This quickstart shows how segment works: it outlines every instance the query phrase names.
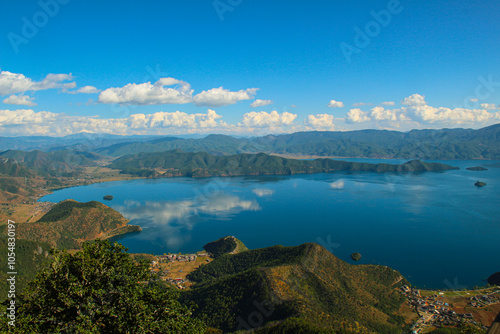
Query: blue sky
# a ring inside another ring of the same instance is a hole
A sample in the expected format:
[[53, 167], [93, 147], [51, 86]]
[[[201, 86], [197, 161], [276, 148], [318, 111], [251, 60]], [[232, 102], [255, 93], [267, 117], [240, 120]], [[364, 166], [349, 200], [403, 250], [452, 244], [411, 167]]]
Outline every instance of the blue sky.
[[188, 0], [178, 1], [96, 1], [58, 0], [24, 1], [4, 0], [0, 8], [0, 135], [9, 136], [28, 134], [60, 136], [84, 131], [123, 134], [153, 134], [224, 133], [238, 135], [277, 133], [311, 130], [397, 129], [460, 127], [476, 128], [500, 122], [500, 4], [496, 1], [458, 1], [401, 0], [340, 2], [333, 1]]

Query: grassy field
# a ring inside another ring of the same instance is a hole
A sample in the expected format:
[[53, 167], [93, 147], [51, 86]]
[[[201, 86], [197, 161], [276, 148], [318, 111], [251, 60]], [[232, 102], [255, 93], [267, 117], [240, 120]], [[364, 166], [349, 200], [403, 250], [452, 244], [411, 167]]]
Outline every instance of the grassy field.
[[500, 287], [488, 287], [484, 288], [470, 290], [442, 290], [444, 291], [436, 290], [420, 290], [422, 297], [425, 297], [437, 294], [437, 295], [445, 297], [467, 297], [467, 298], [479, 295], [484, 295], [489, 294], [500, 291]]
[[[174, 280], [180, 278], [185, 279], [187, 275], [195, 270], [202, 265], [208, 263], [214, 259], [206, 257], [197, 257], [196, 261], [174, 261], [166, 263], [160, 263], [156, 271], [160, 276], [164, 280], [170, 279]], [[187, 287], [191, 285], [191, 283], [186, 283], [185, 286]]]

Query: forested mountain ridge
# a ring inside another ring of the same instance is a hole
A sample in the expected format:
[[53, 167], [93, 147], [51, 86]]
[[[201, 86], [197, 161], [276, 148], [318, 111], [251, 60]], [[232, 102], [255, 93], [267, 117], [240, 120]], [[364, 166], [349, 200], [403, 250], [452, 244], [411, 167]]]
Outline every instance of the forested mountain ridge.
[[124, 173], [153, 177], [190, 176], [195, 177], [224, 176], [261, 175], [285, 175], [311, 173], [321, 173], [337, 171], [402, 172], [440, 171], [457, 169], [454, 167], [438, 163], [428, 163], [420, 161], [410, 161], [401, 165], [360, 163], [328, 159], [305, 160], [289, 159], [262, 153], [254, 154], [241, 154], [226, 156], [214, 156], [202, 151], [197, 153], [175, 150], [167, 152], [142, 153], [120, 157], [108, 166], [120, 170]]
[[139, 136], [122, 136], [90, 134], [82, 134], [63, 137], [0, 137], [0, 147], [4, 150], [34, 150], [49, 151], [68, 150], [91, 151], [103, 156], [116, 157], [143, 152], [160, 152], [178, 149], [189, 152], [207, 152], [214, 155], [229, 155], [243, 153], [258, 153], [279, 154], [303, 156], [316, 156], [368, 158], [433, 159], [439, 160], [476, 159], [500, 159], [500, 124], [475, 130], [462, 128], [433, 130], [427, 129], [404, 132], [384, 130], [324, 131], [299, 132], [290, 134], [269, 135], [249, 138], [238, 138], [226, 135], [212, 134], [202, 138], [190, 138]]
[[107, 147], [96, 149], [96, 153], [115, 157], [143, 152], [159, 152], [177, 149], [190, 152], [206, 152], [216, 155], [228, 155], [242, 153], [255, 153], [262, 152], [270, 154], [282, 154], [302, 156], [327, 156], [369, 158], [435, 159], [447, 160], [462, 159], [500, 159], [500, 124], [476, 130], [470, 129], [414, 130], [407, 132], [403, 132], [383, 130], [363, 130], [340, 132], [320, 131], [304, 132], [248, 138], [238, 138], [222, 135], [212, 135], [199, 139], [183, 139], [168, 137], [145, 142], [136, 142], [122, 143]]
[[[404, 297], [396, 291], [397, 286], [408, 283], [398, 272], [385, 266], [363, 265], [351, 265], [339, 259], [318, 244], [310, 243], [294, 247], [277, 246], [247, 251], [237, 254], [225, 254], [206, 265], [201, 267], [188, 277], [192, 280], [198, 282], [192, 289], [181, 294], [181, 299], [184, 303], [195, 302], [199, 306], [194, 315], [212, 327], [221, 328], [225, 332], [254, 329], [260, 330], [269, 329], [273, 333], [283, 333], [292, 328], [316, 332], [343, 333], [403, 333], [404, 321], [396, 312], [404, 301]], [[252, 320], [250, 314], [260, 314]]]

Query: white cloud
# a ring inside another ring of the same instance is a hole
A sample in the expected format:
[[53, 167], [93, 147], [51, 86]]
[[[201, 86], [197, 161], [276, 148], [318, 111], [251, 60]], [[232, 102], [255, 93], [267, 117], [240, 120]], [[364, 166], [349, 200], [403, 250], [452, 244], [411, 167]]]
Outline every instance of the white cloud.
[[234, 92], [227, 90], [222, 87], [214, 88], [207, 91], [203, 91], [200, 93], [194, 96], [193, 101], [195, 105], [200, 106], [218, 107], [223, 106], [231, 105], [243, 100], [249, 100], [253, 99], [258, 89], [259, 88], [251, 88]]
[[252, 192], [259, 197], [271, 196], [276, 192], [272, 189], [262, 188], [255, 188], [257, 189], [253, 189]]
[[478, 98], [472, 98], [471, 97], [470, 102], [478, 102], [479, 101]]
[[426, 97], [419, 94], [414, 94], [404, 99], [402, 102], [403, 105], [414, 106], [419, 106], [426, 105], [425, 98]]
[[[251, 88], [234, 92], [221, 87], [208, 90], [193, 96], [194, 91], [189, 83], [173, 78], [161, 78], [153, 84], [150, 82], [139, 84], [131, 83], [121, 87], [115, 87], [106, 89], [99, 94], [98, 102], [107, 104], [146, 105], [179, 104], [193, 103], [198, 106], [202, 106], [217, 107], [231, 105], [243, 100], [252, 100], [258, 89], [259, 88]], [[87, 90], [93, 90], [89, 87]]]
[[346, 114], [345, 122], [351, 124], [355, 123], [372, 122], [372, 126], [376, 128], [393, 129], [434, 128], [467, 126], [478, 127], [494, 124], [500, 122], [500, 114], [495, 112], [487, 112], [493, 109], [491, 104], [482, 104], [483, 109], [475, 109], [435, 107], [427, 105], [423, 96], [418, 94], [414, 94], [402, 100], [404, 107], [397, 109], [386, 109], [381, 106], [375, 107], [368, 111], [363, 111], [360, 109], [352, 109]]
[[33, 102], [34, 98], [32, 98], [26, 95], [10, 95], [10, 96], [4, 99], [3, 102], [4, 104], [21, 105], [30, 106], [34, 106], [37, 104]]
[[93, 94], [101, 92], [102, 91], [93, 86], [85, 86], [83, 87], [82, 87], [75, 92], [79, 93], [88, 94]]
[[352, 109], [347, 113], [346, 118], [346, 122], [349, 123], [357, 123], [366, 122], [370, 120], [366, 113], [361, 110], [362, 109], [356, 108]]
[[242, 123], [244, 126], [252, 128], [257, 127], [271, 127], [284, 126], [291, 125], [298, 115], [287, 112], [284, 112], [280, 115], [276, 110], [269, 113], [262, 111], [260, 112], [252, 112], [244, 114], [243, 117]]
[[73, 76], [70, 74], [49, 74], [41, 81], [37, 82], [23, 75], [6, 71], [0, 71], [0, 95], [9, 95], [27, 92], [28, 91], [38, 91], [50, 89], [61, 89], [63, 92], [76, 87], [76, 84], [73, 80]]
[[270, 100], [265, 100], [257, 99], [249, 105], [253, 108], [257, 107], [261, 107], [273, 104], [274, 103]]
[[372, 103], [358, 102], [359, 103], [354, 103], [353, 106], [355, 107], [359, 107], [368, 106], [372, 105]]
[[387, 102], [382, 102], [381, 105], [388, 106], [394, 106], [395, 104], [395, 102], [393, 101], [385, 101]]
[[19, 110], [0, 110], [0, 132], [4, 135], [41, 135], [62, 136], [82, 132], [118, 134], [122, 135], [129, 134], [163, 134], [167, 132], [176, 134], [183, 133], [205, 133], [209, 131], [218, 131], [235, 128], [222, 121], [216, 121], [222, 117], [214, 111], [209, 109], [206, 114], [202, 113], [190, 114], [182, 112], [159, 112], [151, 114], [133, 114], [126, 118], [104, 119], [96, 117], [71, 116], [61, 113], [54, 113], [45, 111], [37, 112], [30, 109], [21, 109]]
[[387, 121], [385, 120], [395, 121], [397, 120], [397, 116], [395, 112], [392, 110], [388, 110], [383, 108], [383, 107], [378, 106], [373, 108], [372, 109], [369, 113], [369, 117], [378, 121]]
[[484, 103], [480, 105], [482, 106], [481, 107], [486, 110], [494, 110], [499, 108], [494, 104]]
[[[181, 104], [190, 103], [192, 99], [192, 95], [193, 91], [188, 83], [174, 78], [161, 78], [153, 84], [149, 82], [138, 84], [133, 83], [120, 87], [109, 88], [100, 93], [98, 100], [100, 103], [111, 104], [153, 105], [164, 104]], [[174, 86], [173, 88], [168, 86]]]
[[344, 107], [344, 103], [339, 101], [331, 100], [328, 105], [328, 107], [333, 108], [339, 108]]
[[319, 114], [315, 115], [308, 115], [308, 116], [305, 122], [306, 125], [315, 130], [324, 130], [333, 131], [335, 130], [334, 117], [333, 115], [327, 114]]

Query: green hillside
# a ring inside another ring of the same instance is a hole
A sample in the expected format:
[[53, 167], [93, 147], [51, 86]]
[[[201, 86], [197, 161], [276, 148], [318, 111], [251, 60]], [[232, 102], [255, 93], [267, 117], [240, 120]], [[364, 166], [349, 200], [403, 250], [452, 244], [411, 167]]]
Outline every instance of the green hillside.
[[18, 237], [22, 239], [45, 242], [56, 248], [79, 248], [83, 241], [99, 238], [102, 239], [129, 232], [140, 230], [139, 226], [128, 225], [128, 221], [121, 214], [114, 210], [99, 202], [94, 201], [85, 203], [81, 203], [71, 200], [67, 200], [57, 204], [48, 212], [37, 221], [33, 223], [26, 223], [18, 225]]
[[[312, 243], [294, 247], [277, 246], [249, 251], [238, 254], [226, 254], [201, 267], [188, 277], [198, 283], [193, 289], [182, 293], [181, 300], [185, 303], [194, 302], [199, 306], [194, 315], [212, 327], [220, 328], [227, 332], [238, 330], [261, 328], [256, 332], [269, 333], [284, 333], [292, 328], [314, 332], [335, 333], [403, 333], [404, 321], [397, 313], [405, 298], [394, 289], [407, 281], [396, 271], [384, 266], [362, 265], [352, 265], [340, 260], [321, 246]], [[251, 314], [259, 315], [252, 319]]]
[[[16, 253], [16, 264], [15, 268], [17, 273], [16, 278], [16, 289], [18, 293], [24, 290], [28, 282], [34, 279], [38, 271], [43, 268], [53, 260], [49, 252], [52, 247], [48, 244], [43, 242], [18, 239], [16, 242], [15, 255]], [[1, 233], [5, 236], [0, 237], [0, 253], [4, 255], [0, 257], [0, 302], [7, 298], [7, 272], [10, 272], [7, 267], [7, 254], [9, 254], [6, 233]]]
[[386, 158], [444, 160], [467, 159], [500, 159], [500, 124], [476, 130], [470, 129], [414, 130], [407, 132], [380, 130], [365, 130], [337, 132], [323, 131], [301, 132], [288, 134], [249, 138], [237, 138], [221, 135], [212, 135], [199, 139], [182, 139], [169, 137], [143, 142], [138, 141], [118, 144], [94, 150], [99, 154], [116, 157], [143, 152], [161, 152], [178, 149], [188, 152], [207, 152], [214, 155], [232, 155], [242, 153], [267, 153], [314, 156], [334, 156], [368, 158]]
[[14, 161], [19, 164], [32, 169], [40, 173], [46, 173], [50, 175], [56, 175], [53, 173], [70, 173], [83, 167], [88, 166], [97, 166], [96, 161], [102, 158], [94, 153], [81, 151], [65, 150], [49, 152], [45, 152], [37, 150], [31, 151], [8, 150], [0, 153], [1, 157]]
[[204, 249], [215, 257], [218, 257], [224, 254], [236, 254], [248, 250], [248, 248], [239, 240], [233, 236], [228, 236], [209, 243], [204, 246]]
[[151, 153], [141, 153], [122, 157], [115, 160], [109, 167], [123, 170], [122, 172], [144, 176], [151, 175], [156, 177], [181, 176], [203, 177], [214, 176], [261, 175], [285, 175], [311, 173], [320, 173], [338, 171], [402, 172], [433, 171], [442, 171], [457, 168], [437, 163], [428, 163], [420, 161], [412, 161], [399, 165], [349, 162], [329, 159], [303, 160], [283, 158], [262, 153], [256, 154], [242, 154], [227, 156], [214, 156], [205, 152], [193, 153], [183, 152], [179, 150]]
[[184, 139], [169, 137], [154, 140], [142, 143], [140, 142], [134, 142], [122, 143], [98, 149], [94, 152], [104, 155], [117, 157], [130, 154], [134, 154], [142, 152], [162, 152], [177, 149], [189, 152], [207, 152], [214, 155], [220, 155], [235, 154], [247, 152], [256, 152], [265, 151], [267, 148], [254, 142], [249, 139], [238, 139], [230, 136], [222, 135], [210, 135], [201, 139]]

